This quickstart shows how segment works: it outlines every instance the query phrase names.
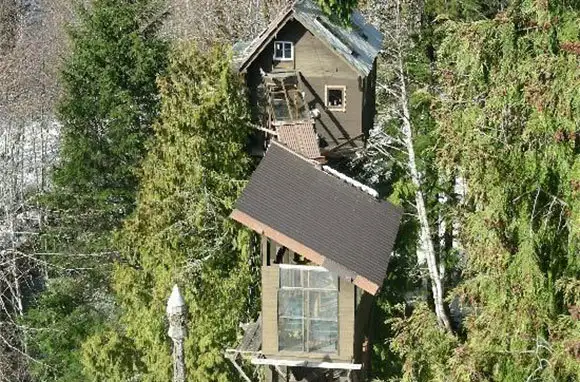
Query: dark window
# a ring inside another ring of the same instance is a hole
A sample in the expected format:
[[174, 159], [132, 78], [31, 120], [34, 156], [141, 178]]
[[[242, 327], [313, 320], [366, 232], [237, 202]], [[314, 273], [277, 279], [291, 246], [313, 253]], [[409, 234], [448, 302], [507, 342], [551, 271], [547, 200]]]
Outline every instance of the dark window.
[[333, 110], [339, 110], [344, 111], [346, 103], [345, 96], [345, 86], [326, 86], [326, 108]]

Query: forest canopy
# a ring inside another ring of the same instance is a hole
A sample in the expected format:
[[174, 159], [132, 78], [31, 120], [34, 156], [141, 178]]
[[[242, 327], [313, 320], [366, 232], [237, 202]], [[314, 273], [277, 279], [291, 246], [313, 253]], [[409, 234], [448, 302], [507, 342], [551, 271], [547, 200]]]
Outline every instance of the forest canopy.
[[[188, 381], [242, 381], [240, 375], [225, 358], [224, 349], [234, 346], [242, 333], [239, 325], [257, 318], [260, 308], [260, 263], [258, 237], [228, 218], [258, 161], [251, 158], [248, 147], [256, 128], [244, 79], [232, 69], [232, 46], [237, 40], [255, 36], [287, 5], [287, 1], [232, 2], [200, 1], [190, 5], [156, 0], [94, 0], [90, 7], [80, 8], [69, 28], [68, 50], [61, 68], [59, 98], [50, 124], [44, 115], [25, 123], [12, 120], [0, 134], [0, 203], [5, 212], [0, 219], [0, 307], [0, 381], [158, 381], [171, 379], [172, 365], [165, 306], [173, 284], [179, 285], [187, 306], [187, 335], [184, 345]], [[580, 16], [578, 1], [319, 0], [320, 8], [350, 31], [351, 12], [356, 6], [385, 37], [377, 62], [375, 122], [364, 147], [344, 165], [345, 172], [378, 190], [381, 196], [406, 210], [383, 287], [373, 303], [371, 381], [580, 381]], [[20, 50], [14, 21], [31, 11], [11, 1], [0, 5], [0, 31], [0, 53]], [[58, 151], [50, 146], [47, 135], [58, 141]], [[20, 100], [2, 89], [6, 100]]]

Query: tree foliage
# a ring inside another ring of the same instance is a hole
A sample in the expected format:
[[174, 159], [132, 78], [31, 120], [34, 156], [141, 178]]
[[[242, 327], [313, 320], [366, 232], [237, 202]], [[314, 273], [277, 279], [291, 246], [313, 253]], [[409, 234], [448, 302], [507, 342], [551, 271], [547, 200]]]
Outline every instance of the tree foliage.
[[59, 165], [54, 177], [54, 184], [70, 192], [71, 203], [76, 203], [85, 208], [95, 208], [94, 203], [115, 215], [124, 215], [131, 209], [137, 184], [137, 169], [145, 153], [146, 142], [152, 134], [152, 122], [157, 116], [158, 100], [155, 79], [165, 66], [166, 43], [156, 35], [160, 23], [153, 18], [158, 6], [155, 1], [145, 0], [130, 2], [119, 0], [96, 0], [89, 9], [81, 10], [79, 23], [70, 30], [72, 51], [63, 71], [63, 97], [60, 103], [58, 116], [62, 125], [62, 141]]
[[82, 368], [78, 352], [85, 337], [100, 327], [114, 309], [107, 286], [112, 261], [116, 258], [111, 241], [112, 232], [133, 208], [137, 183], [137, 172], [145, 153], [146, 143], [152, 135], [152, 122], [158, 115], [158, 95], [155, 77], [165, 69], [167, 43], [158, 36], [159, 22], [154, 16], [160, 4], [153, 0], [124, 1], [120, 0], [96, 0], [87, 8], [80, 9], [78, 22], [70, 28], [71, 55], [66, 58], [62, 75], [63, 94], [58, 107], [58, 117], [61, 124], [61, 141], [59, 162], [52, 176], [52, 189], [39, 199], [46, 215], [43, 219], [42, 231], [35, 242], [30, 244], [32, 252], [48, 255], [36, 255], [43, 266], [44, 290], [40, 296], [32, 296], [24, 322], [32, 328], [26, 338], [33, 357], [40, 361], [31, 363], [31, 367], [40, 380], [77, 380]]
[[[250, 130], [249, 115], [241, 79], [230, 70], [230, 58], [224, 48], [215, 48], [205, 53], [184, 44], [175, 50], [166, 76], [159, 81], [162, 105], [159, 123], [155, 124], [155, 141], [144, 164], [142, 183], [134, 216], [125, 223], [117, 238], [123, 259], [116, 266], [113, 274], [115, 295], [123, 310], [118, 325], [92, 337], [84, 346], [85, 364], [93, 380], [110, 380], [110, 375], [117, 375], [120, 381], [137, 374], [144, 381], [170, 380], [171, 372], [170, 344], [166, 331], [165, 306], [172, 284], [178, 283], [188, 306], [188, 335], [184, 345], [189, 379], [203, 381], [230, 381], [236, 379], [223, 357], [224, 348], [235, 341], [239, 322], [247, 320], [252, 310], [249, 300], [255, 280], [252, 268], [252, 236], [248, 231], [239, 228], [228, 216], [250, 170], [249, 158], [244, 151]], [[129, 351], [140, 362], [122, 366], [105, 360], [126, 357]]]
[[579, 56], [573, 48], [579, 41], [580, 12], [568, 6], [560, 7], [541, 2], [531, 3], [517, 2], [491, 19], [475, 21], [447, 21], [437, 31], [444, 36], [437, 51], [438, 94], [431, 108], [437, 127], [437, 165], [444, 174], [462, 174], [466, 184], [467, 198], [456, 210], [460, 228], [461, 243], [466, 253], [460, 283], [447, 297], [459, 301], [462, 308], [462, 326], [454, 349], [443, 352], [429, 345], [437, 341], [427, 320], [417, 327], [415, 318], [408, 319], [406, 325], [399, 326], [396, 349], [405, 359], [405, 374], [409, 379], [430, 380], [441, 371], [455, 380], [574, 380], [580, 377], [579, 361], [580, 329], [576, 308], [578, 304], [579, 245], [578, 212], [580, 200], [577, 187], [579, 154], [577, 117], [580, 113], [580, 93], [577, 86], [580, 76]]
[[346, 25], [350, 24], [352, 12], [356, 7], [358, 3], [358, 0], [316, 0], [321, 7], [324, 12], [331, 17]]

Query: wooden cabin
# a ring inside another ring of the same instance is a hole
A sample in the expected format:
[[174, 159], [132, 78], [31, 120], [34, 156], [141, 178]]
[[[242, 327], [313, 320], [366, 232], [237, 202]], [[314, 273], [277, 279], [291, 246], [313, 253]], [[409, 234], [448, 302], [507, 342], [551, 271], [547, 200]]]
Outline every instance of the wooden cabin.
[[[279, 139], [288, 146], [310, 158], [325, 156], [344, 156], [363, 146], [366, 137], [373, 124], [375, 103], [376, 58], [382, 46], [382, 35], [357, 12], [352, 13], [352, 26], [345, 27], [330, 20], [313, 0], [298, 0], [270, 24], [268, 28], [251, 42], [239, 42], [234, 47], [234, 63], [238, 71], [245, 75], [250, 92], [251, 103], [255, 106], [255, 119], [263, 126], [266, 133], [260, 140], [261, 145], [272, 137]], [[303, 147], [309, 147], [308, 151], [300, 151]], [[280, 126], [284, 126], [280, 137]], [[292, 129], [295, 124], [300, 127]]]
[[262, 237], [262, 302], [261, 317], [248, 329], [240, 347], [230, 350], [230, 358], [239, 369], [237, 358], [249, 354], [252, 364], [265, 366], [268, 381], [363, 381], [370, 350], [369, 316], [372, 299], [382, 285], [402, 214], [401, 209], [378, 199], [375, 191], [326, 166], [301, 155], [273, 140], [230, 216]]

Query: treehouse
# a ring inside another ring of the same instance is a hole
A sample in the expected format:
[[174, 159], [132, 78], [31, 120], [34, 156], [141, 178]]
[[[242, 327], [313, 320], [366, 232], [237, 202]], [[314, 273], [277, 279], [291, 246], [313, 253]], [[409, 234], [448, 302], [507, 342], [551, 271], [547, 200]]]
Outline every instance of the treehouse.
[[357, 12], [352, 13], [352, 26], [344, 27], [325, 16], [317, 4], [311, 0], [302, 0], [295, 2], [277, 18], [270, 23], [269, 27], [251, 42], [238, 42], [234, 47], [234, 63], [237, 70], [245, 76], [250, 92], [250, 99], [255, 111], [255, 119], [260, 121], [262, 132], [256, 139], [255, 149], [262, 155], [268, 141], [273, 137], [306, 157], [314, 159], [333, 156], [342, 157], [361, 147], [372, 125], [375, 112], [375, 93], [376, 59], [382, 45], [382, 35]]
[[247, 380], [252, 381], [244, 373], [238, 362], [241, 357], [249, 358], [252, 364], [265, 368], [268, 381], [362, 381], [368, 363], [371, 335], [369, 328], [370, 309], [373, 297], [382, 285], [402, 214], [401, 210], [387, 202], [378, 200], [375, 191], [320, 163], [293, 151], [277, 141], [272, 142], [237, 203], [230, 217], [261, 235], [262, 279], [261, 315], [256, 322], [245, 326], [245, 334], [238, 348], [226, 350], [230, 359]]

